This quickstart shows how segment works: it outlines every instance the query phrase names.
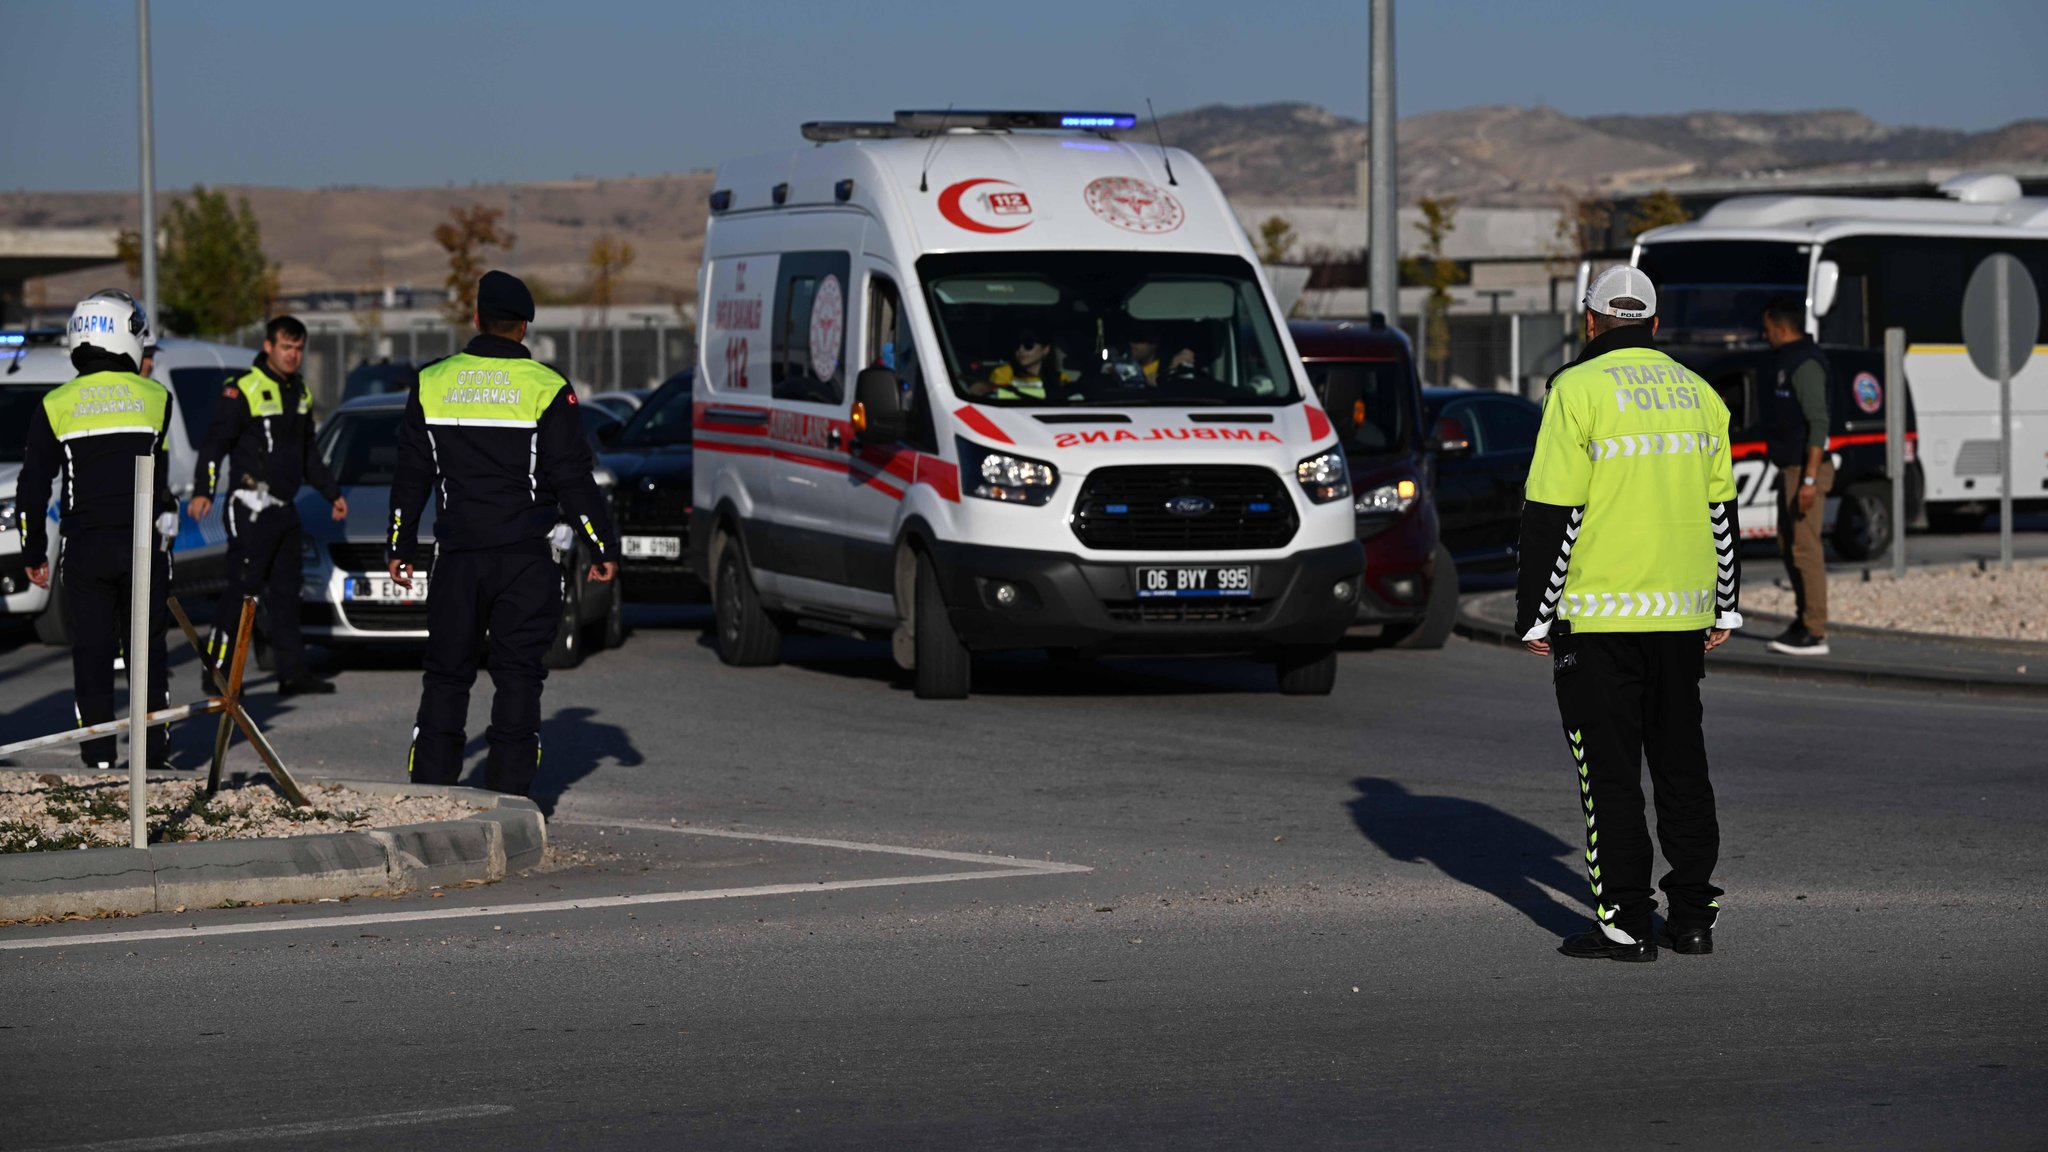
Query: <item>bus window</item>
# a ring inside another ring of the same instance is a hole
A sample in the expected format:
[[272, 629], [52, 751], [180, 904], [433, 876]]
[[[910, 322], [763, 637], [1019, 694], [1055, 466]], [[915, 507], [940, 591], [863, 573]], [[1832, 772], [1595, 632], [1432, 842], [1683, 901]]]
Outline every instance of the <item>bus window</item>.
[[[1831, 243], [1824, 254], [1842, 265], [1844, 298], [1839, 298], [1838, 309], [1846, 306], [1852, 275], [1866, 276], [1861, 295], [1866, 303], [1858, 345], [1868, 347], [1880, 345], [1885, 328], [1903, 328], [1910, 344], [1961, 344], [1961, 304], [1971, 275], [1986, 256], [2005, 251], [2019, 258], [2039, 284], [2048, 276], [2048, 241], [1939, 237], [1866, 236]], [[1836, 321], [1833, 312], [1823, 322], [1823, 337], [1838, 332], [1846, 335], [1850, 320]], [[1851, 343], [1846, 339], [1828, 342]]]

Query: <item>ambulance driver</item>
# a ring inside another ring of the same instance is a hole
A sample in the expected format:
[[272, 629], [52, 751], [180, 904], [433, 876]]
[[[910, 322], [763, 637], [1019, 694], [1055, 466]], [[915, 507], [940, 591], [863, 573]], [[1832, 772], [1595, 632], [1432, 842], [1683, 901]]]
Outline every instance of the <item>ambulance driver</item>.
[[978, 395], [1007, 400], [1044, 400], [1046, 381], [1072, 382], [1076, 377], [1062, 369], [1062, 358], [1058, 350], [1035, 329], [1027, 327], [1019, 330], [1011, 360], [993, 368], [986, 383], [974, 386], [973, 391]]

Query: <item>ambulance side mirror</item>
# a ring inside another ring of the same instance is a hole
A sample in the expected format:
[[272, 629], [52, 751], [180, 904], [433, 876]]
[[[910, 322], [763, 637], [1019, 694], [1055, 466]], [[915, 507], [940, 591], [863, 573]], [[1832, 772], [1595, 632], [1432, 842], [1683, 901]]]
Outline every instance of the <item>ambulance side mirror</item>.
[[907, 433], [907, 420], [902, 407], [902, 385], [895, 372], [887, 368], [874, 367], [862, 370], [856, 380], [853, 424], [856, 442], [888, 446], [901, 442]]

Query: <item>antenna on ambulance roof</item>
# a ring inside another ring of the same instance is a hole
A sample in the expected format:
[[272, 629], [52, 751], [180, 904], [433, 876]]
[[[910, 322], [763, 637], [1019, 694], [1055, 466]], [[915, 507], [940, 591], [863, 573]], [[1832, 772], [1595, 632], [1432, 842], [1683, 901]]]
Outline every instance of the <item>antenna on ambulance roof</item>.
[[928, 192], [928, 171], [938, 149], [944, 142], [946, 131], [945, 121], [951, 114], [953, 104], [949, 103], [945, 112], [942, 116], [939, 129], [927, 151], [920, 177], [920, 192]]
[[1152, 118], [1155, 130], [1155, 136], [1161, 151], [1163, 162], [1170, 186], [1177, 186], [1177, 181], [1174, 176], [1171, 166], [1170, 158], [1163, 140], [1163, 133], [1160, 128], [1151, 98], [1147, 96], [1146, 101], [1148, 115]]

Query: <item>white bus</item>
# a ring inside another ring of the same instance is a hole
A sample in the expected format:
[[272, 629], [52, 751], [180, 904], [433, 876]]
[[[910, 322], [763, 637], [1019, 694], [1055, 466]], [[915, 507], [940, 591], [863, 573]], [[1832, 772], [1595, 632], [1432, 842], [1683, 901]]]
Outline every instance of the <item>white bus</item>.
[[[1644, 232], [1632, 261], [1651, 275], [1659, 290], [1660, 342], [1696, 348], [1753, 346], [1761, 344], [1760, 312], [1771, 297], [1788, 294], [1806, 299], [1808, 331], [1833, 355], [1881, 358], [1885, 329], [1902, 327], [1908, 342], [1905, 371], [1917, 427], [1917, 463], [1929, 525], [1937, 531], [1962, 531], [1980, 525], [1997, 503], [2001, 470], [1998, 387], [1975, 369], [1962, 344], [1961, 305], [1968, 278], [1985, 256], [2007, 252], [2024, 262], [2048, 302], [2048, 198], [2024, 198], [2017, 180], [2004, 174], [1968, 174], [1941, 184], [1942, 198], [1881, 199], [1810, 196], [1746, 196], [1719, 203], [1696, 221]], [[2024, 510], [2048, 509], [2048, 356], [2037, 350], [2013, 385], [2014, 500]], [[1860, 369], [1846, 394], [1855, 407], [1834, 417], [1837, 444], [1883, 445], [1881, 373]]]

